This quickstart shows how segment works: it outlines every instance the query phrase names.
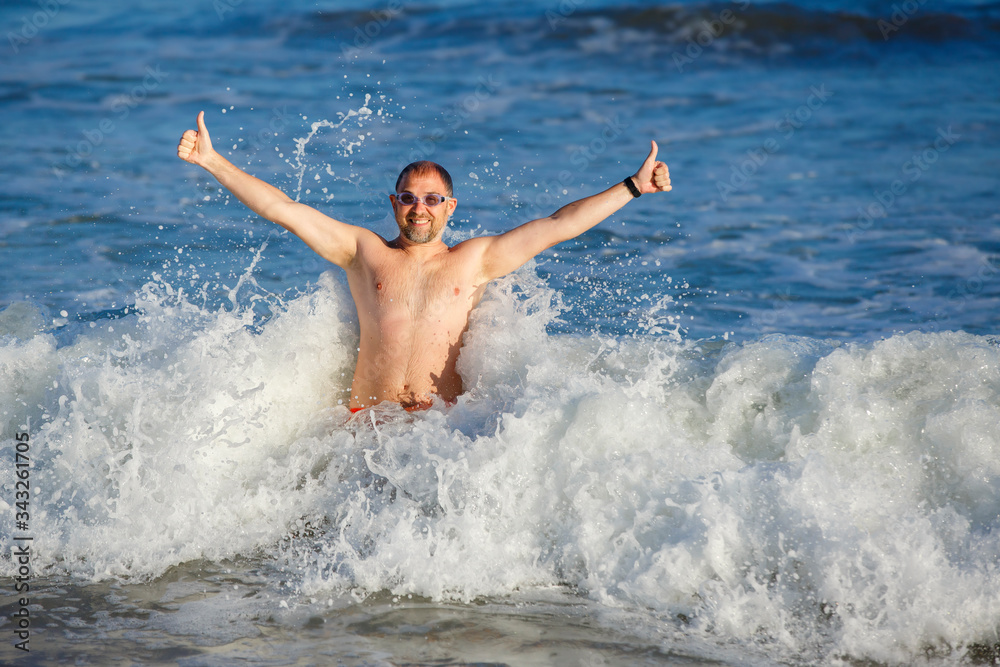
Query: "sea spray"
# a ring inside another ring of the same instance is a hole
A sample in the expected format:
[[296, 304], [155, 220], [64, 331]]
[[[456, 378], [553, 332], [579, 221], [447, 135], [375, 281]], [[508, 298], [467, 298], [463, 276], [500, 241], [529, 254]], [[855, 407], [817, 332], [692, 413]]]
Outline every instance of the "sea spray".
[[[310, 504], [310, 472], [324, 452], [302, 449], [295, 438], [347, 395], [356, 332], [343, 304], [350, 299], [340, 285], [327, 276], [312, 294], [282, 304], [279, 312], [256, 334], [251, 308], [207, 310], [192, 303], [165, 284], [150, 284], [137, 297], [133, 315], [84, 330], [72, 344], [59, 348], [45, 343], [47, 334], [9, 344], [5, 360], [33, 350], [38, 375], [25, 382], [24, 396], [44, 394], [39, 404], [28, 406], [36, 447], [37, 565], [41, 570], [66, 571], [92, 578], [112, 576], [157, 576], [167, 567], [194, 558], [221, 558], [247, 552], [279, 538]], [[8, 414], [17, 410], [17, 403], [3, 406]]]
[[[384, 120], [389, 116], [383, 115], [381, 107], [376, 114], [368, 105], [373, 97], [370, 93], [365, 93], [365, 100], [361, 107], [339, 113], [340, 120], [336, 122], [324, 119], [312, 122], [309, 131], [305, 136], [295, 139], [295, 151], [288, 163], [294, 170], [296, 181], [293, 198], [298, 202], [303, 194], [309, 194], [308, 190], [303, 193], [303, 181], [310, 166], [306, 156], [307, 147], [321, 130], [342, 130], [342, 133], [334, 133], [337, 156], [347, 160], [372, 132], [366, 134], [360, 131], [372, 116]], [[352, 171], [349, 176], [338, 176], [336, 172], [340, 167], [335, 168], [331, 163], [324, 163], [321, 171], [333, 179], [347, 182], [357, 186], [361, 177]], [[356, 134], [348, 135], [345, 124], [352, 120], [355, 127], [350, 130]], [[317, 172], [314, 179], [318, 181], [322, 178], [321, 173]], [[384, 96], [379, 97], [384, 100]]]
[[[997, 438], [1000, 348], [986, 338], [961, 333], [903, 334], [862, 345], [777, 335], [743, 343], [679, 341], [671, 336], [563, 335], [549, 332], [562, 311], [560, 297], [529, 267], [494, 284], [473, 316], [459, 364], [468, 391], [453, 405], [410, 414], [390, 405], [351, 418], [342, 404], [348, 393], [357, 334], [345, 287], [328, 273], [306, 293], [271, 303], [271, 317], [257, 322], [249, 293], [238, 308], [205, 309], [162, 282], [146, 286], [127, 316], [99, 322], [60, 347], [51, 333], [26, 331], [6, 339], [1, 363], [20, 374], [18, 395], [3, 394], [7, 415], [30, 413], [38, 499], [36, 567], [43, 573], [147, 580], [194, 559], [264, 558], [261, 566], [279, 568], [290, 606], [347, 594], [408, 596], [464, 602], [559, 585], [611, 607], [640, 610], [693, 636], [725, 636], [795, 655], [831, 661], [844, 653], [900, 662], [930, 646], [967, 647], [994, 643], [1000, 612]], [[10, 513], [0, 518], [9, 535]]]
[[[498, 316], [519, 306], [502, 298], [484, 310], [502, 326], [471, 330], [463, 368], [483, 372], [456, 407], [416, 418], [415, 423], [357, 437], [366, 449], [368, 472], [383, 479], [376, 504], [369, 487], [356, 482], [338, 523], [301, 564], [304, 595], [342, 587], [466, 601], [559, 582], [606, 604], [647, 607], [669, 624], [682, 620], [689, 632], [720, 634], [829, 661], [844, 652], [900, 662], [929, 643], [963, 647], [995, 641], [1000, 595], [996, 448], [995, 417], [1000, 397], [997, 346], [968, 334], [907, 334], [869, 345], [850, 345], [776, 336], [701, 356], [697, 348], [655, 338], [614, 341], [546, 335], [529, 313], [514, 321]], [[468, 425], [477, 402], [491, 403], [500, 414], [470, 431]], [[609, 349], [633, 347], [619, 368]], [[647, 365], [631, 365], [639, 350]]]

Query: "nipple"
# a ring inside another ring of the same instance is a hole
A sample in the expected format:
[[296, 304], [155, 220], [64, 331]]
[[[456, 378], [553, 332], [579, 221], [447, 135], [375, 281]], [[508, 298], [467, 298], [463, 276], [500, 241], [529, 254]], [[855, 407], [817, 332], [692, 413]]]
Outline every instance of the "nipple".
[[376, 286], [377, 291], [382, 289], [382, 283], [380, 282], [378, 282]]
[[455, 286], [454, 291], [455, 296], [457, 296], [460, 294], [460, 290], [457, 286], [456, 288]]

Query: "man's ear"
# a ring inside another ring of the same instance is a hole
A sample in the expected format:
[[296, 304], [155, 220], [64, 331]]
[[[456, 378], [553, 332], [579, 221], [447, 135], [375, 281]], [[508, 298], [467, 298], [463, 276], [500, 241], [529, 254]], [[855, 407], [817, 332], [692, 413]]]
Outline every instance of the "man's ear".
[[449, 210], [448, 215], [449, 217], [454, 214], [454, 212], [457, 207], [457, 199], [448, 199], [447, 205], [449, 206]]

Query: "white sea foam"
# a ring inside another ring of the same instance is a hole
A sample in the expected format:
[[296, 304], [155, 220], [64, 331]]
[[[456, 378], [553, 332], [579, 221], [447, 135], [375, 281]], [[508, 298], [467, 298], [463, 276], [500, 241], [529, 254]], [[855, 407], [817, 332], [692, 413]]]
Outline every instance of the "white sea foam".
[[[910, 333], [863, 345], [775, 335], [740, 344], [689, 343], [672, 336], [553, 335], [546, 329], [560, 313], [558, 296], [527, 269], [494, 285], [474, 316], [459, 365], [469, 391], [454, 405], [411, 415], [389, 406], [350, 417], [345, 407], [357, 336], [348, 294], [330, 273], [309, 293], [273, 303], [271, 319], [255, 323], [251, 301], [234, 310], [205, 308], [162, 281], [146, 286], [129, 315], [82, 330], [61, 345], [36, 311], [20, 306], [4, 314], [0, 357], [4, 452], [12, 452], [12, 429], [32, 420], [34, 568], [95, 579], [156, 577], [182, 561], [236, 557], [275, 559], [302, 600], [348, 591], [469, 600], [562, 583], [607, 605], [641, 611], [697, 634], [768, 645], [789, 654], [831, 660], [847, 655], [894, 662], [936, 650], [996, 642], [1000, 615], [1000, 457], [1000, 348], [986, 338], [960, 333]], [[13, 478], [5, 455], [3, 499], [13, 498]], [[10, 536], [14, 516], [4, 511], [0, 526]]]

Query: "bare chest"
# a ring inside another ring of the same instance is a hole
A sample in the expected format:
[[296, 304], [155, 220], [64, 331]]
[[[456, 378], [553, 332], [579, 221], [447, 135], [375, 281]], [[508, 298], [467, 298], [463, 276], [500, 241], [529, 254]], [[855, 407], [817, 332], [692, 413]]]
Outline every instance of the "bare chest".
[[404, 257], [395, 257], [391, 254], [380, 261], [371, 261], [363, 272], [358, 276], [358, 285], [351, 285], [360, 306], [363, 301], [371, 316], [380, 321], [405, 318], [413, 322], [435, 320], [467, 319], [468, 314], [478, 301], [481, 290], [474, 284], [461, 262], [448, 257], [433, 261], [414, 261]]

